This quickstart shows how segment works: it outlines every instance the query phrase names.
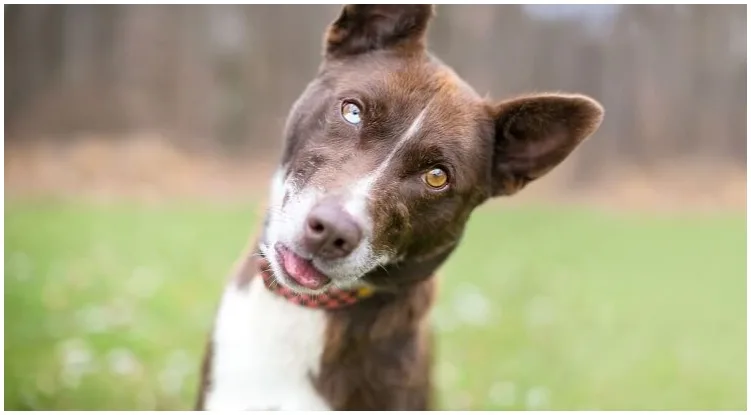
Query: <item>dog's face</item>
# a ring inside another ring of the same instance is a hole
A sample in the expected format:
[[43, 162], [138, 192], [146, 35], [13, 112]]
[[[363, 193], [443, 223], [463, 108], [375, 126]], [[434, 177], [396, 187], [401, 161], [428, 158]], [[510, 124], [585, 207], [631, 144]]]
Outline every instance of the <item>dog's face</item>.
[[401, 262], [426, 261], [443, 256], [455, 246], [473, 209], [490, 197], [511, 195], [557, 166], [600, 125], [604, 112], [598, 103], [584, 96], [552, 94], [527, 96], [495, 103], [482, 98], [447, 66], [429, 54], [425, 45], [426, 29], [434, 9], [427, 5], [347, 5], [326, 34], [324, 60], [318, 74], [291, 109], [286, 126], [284, 154], [273, 181], [271, 201], [261, 248], [279, 282], [301, 293], [320, 293], [332, 285], [345, 289], [362, 283], [368, 274]]

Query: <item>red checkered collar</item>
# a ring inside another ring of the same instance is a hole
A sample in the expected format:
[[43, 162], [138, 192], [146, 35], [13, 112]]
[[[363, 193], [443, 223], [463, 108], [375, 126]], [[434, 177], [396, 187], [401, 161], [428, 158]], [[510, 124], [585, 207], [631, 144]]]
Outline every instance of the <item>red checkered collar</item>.
[[270, 271], [263, 271], [261, 274], [264, 284], [269, 290], [295, 304], [305, 307], [316, 309], [322, 309], [331, 310], [346, 307], [354, 304], [363, 299], [370, 297], [374, 293], [372, 289], [366, 287], [350, 290], [343, 290], [333, 287], [320, 294], [302, 294], [294, 292], [277, 281]]

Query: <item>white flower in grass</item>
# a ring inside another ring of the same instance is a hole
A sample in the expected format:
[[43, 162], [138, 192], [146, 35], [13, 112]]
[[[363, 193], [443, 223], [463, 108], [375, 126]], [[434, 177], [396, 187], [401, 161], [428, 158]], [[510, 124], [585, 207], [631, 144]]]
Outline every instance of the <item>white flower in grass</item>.
[[140, 364], [138, 360], [130, 350], [123, 348], [118, 348], [110, 351], [107, 356], [108, 363], [111, 371], [115, 374], [125, 376], [134, 374], [139, 370]]
[[550, 401], [550, 394], [549, 390], [545, 387], [541, 386], [536, 386], [527, 391], [526, 398], [526, 408], [529, 410], [540, 410], [545, 408], [549, 405]]
[[512, 407], [516, 402], [516, 386], [513, 382], [507, 381], [502, 382], [497, 382], [492, 384], [488, 393], [488, 398], [493, 404], [504, 407]]
[[86, 332], [93, 333], [101, 333], [107, 331], [110, 326], [108, 310], [101, 306], [91, 305], [76, 311], [76, 319], [78, 323]]
[[447, 333], [453, 332], [457, 328], [461, 325], [460, 324], [451, 312], [447, 312], [444, 308], [439, 306], [433, 311], [432, 318], [432, 324], [438, 332]]
[[71, 388], [77, 388], [83, 376], [93, 371], [93, 355], [88, 345], [81, 339], [76, 338], [65, 341], [60, 347], [62, 369], [61, 374], [61, 380], [66, 387]]
[[162, 391], [166, 394], [171, 395], [178, 395], [183, 387], [185, 380], [193, 369], [193, 363], [188, 353], [183, 350], [175, 350], [167, 357], [166, 367], [159, 373], [159, 380]]
[[130, 277], [126, 282], [126, 291], [134, 297], [143, 299], [152, 297], [164, 281], [164, 276], [152, 268], [145, 267], [141, 266], [134, 269]]
[[484, 326], [488, 324], [491, 318], [492, 310], [490, 302], [484, 294], [474, 285], [465, 284], [457, 289], [453, 301], [453, 310], [458, 318], [465, 324], [477, 326]]
[[438, 382], [442, 388], [446, 389], [450, 389], [457, 381], [458, 377], [458, 371], [456, 367], [449, 362], [441, 362], [437, 368]]

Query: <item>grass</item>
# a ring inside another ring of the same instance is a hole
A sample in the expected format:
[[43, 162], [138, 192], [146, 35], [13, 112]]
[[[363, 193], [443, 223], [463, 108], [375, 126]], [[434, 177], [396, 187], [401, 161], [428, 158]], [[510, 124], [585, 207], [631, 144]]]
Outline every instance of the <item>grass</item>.
[[[551, 209], [483, 208], [473, 216], [460, 249], [443, 268], [441, 292], [435, 315], [438, 345], [436, 378], [441, 409], [746, 409], [746, 325], [745, 218], [742, 214], [718, 217], [677, 217], [613, 216], [582, 210]], [[157, 207], [6, 201], [5, 224], [5, 409], [189, 409], [193, 405], [200, 354], [224, 279], [257, 223], [256, 206], [173, 205]]]

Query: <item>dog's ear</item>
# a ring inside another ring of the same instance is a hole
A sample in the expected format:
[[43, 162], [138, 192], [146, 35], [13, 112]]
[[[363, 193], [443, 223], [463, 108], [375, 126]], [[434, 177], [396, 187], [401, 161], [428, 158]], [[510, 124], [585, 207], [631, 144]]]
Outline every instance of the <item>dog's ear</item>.
[[399, 47], [406, 48], [421, 49], [425, 47], [425, 40], [428, 23], [435, 13], [433, 5], [382, 5], [347, 5], [343, 7], [339, 16], [329, 27], [326, 34], [324, 48], [326, 57], [333, 58], [365, 53], [373, 50]]
[[493, 106], [492, 111], [495, 123], [494, 153], [492, 171], [492, 196], [511, 195], [522, 189], [529, 183], [545, 175], [567, 158], [581, 143], [598, 129], [604, 117], [604, 109], [597, 101], [582, 95], [540, 94], [521, 97], [502, 102]]

